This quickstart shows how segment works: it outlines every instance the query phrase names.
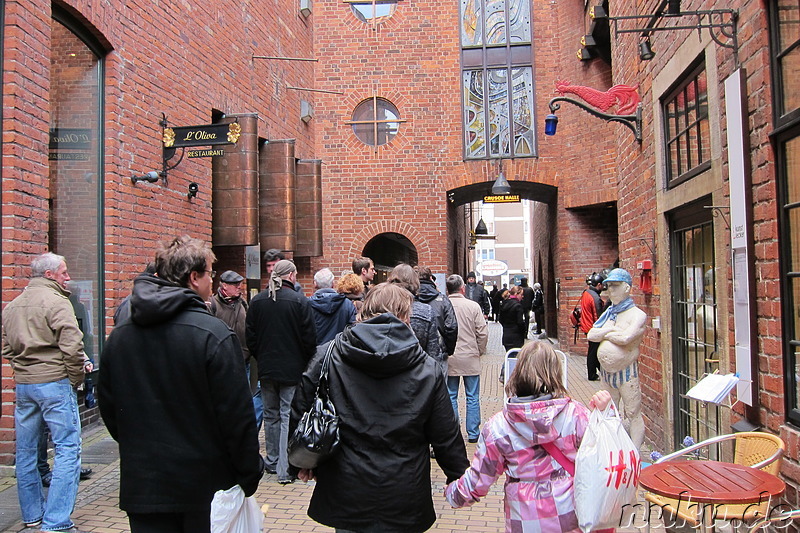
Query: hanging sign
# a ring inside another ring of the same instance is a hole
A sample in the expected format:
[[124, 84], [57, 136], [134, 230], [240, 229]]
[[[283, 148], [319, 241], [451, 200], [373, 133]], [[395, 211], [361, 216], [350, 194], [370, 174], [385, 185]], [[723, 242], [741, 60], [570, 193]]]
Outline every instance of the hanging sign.
[[483, 201], [485, 203], [519, 203], [521, 200], [519, 195], [513, 195], [509, 194], [507, 195], [492, 195], [484, 196]]
[[241, 134], [241, 126], [235, 122], [228, 124], [217, 124], [169, 128], [165, 128], [163, 134], [163, 142], [164, 148], [192, 147], [226, 144], [235, 144], [238, 140]]
[[498, 260], [484, 260], [476, 266], [477, 271], [483, 276], [500, 276], [508, 271], [508, 266], [505, 262]]

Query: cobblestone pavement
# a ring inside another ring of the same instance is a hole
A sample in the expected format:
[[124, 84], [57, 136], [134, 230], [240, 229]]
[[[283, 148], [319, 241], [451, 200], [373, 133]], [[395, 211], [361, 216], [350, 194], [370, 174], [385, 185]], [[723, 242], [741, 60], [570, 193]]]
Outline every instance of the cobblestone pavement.
[[[73, 518], [80, 532], [90, 533], [120, 533], [128, 531], [127, 517], [118, 507], [119, 466], [117, 445], [101, 425], [84, 431], [83, 440], [83, 465], [92, 467], [94, 472], [91, 478], [81, 482]], [[430, 531], [444, 533], [464, 533], [500, 532], [504, 530], [503, 493], [503, 480], [499, 480], [483, 500], [469, 509], [452, 510], [442, 496], [446, 478], [433, 461], [432, 474], [434, 502], [438, 519]], [[264, 475], [256, 495], [259, 504], [268, 506], [263, 531], [328, 532], [333, 530], [311, 520], [305, 513], [313, 488], [313, 483], [296, 482], [289, 485], [279, 485], [275, 475]], [[484, 357], [481, 384], [481, 412], [483, 421], [502, 408], [503, 398], [499, 372], [504, 358], [500, 324], [490, 323], [489, 349]], [[20, 519], [13, 468], [0, 474], [0, 533], [32, 532], [36, 530], [25, 529]], [[585, 357], [569, 354], [568, 388], [573, 397], [586, 402], [599, 387], [599, 383], [586, 381]], [[465, 420], [463, 391], [460, 398], [460, 420]], [[475, 444], [466, 444], [470, 458], [474, 450]], [[633, 527], [619, 531], [640, 531]], [[261, 435], [263, 450], [263, 431]]]

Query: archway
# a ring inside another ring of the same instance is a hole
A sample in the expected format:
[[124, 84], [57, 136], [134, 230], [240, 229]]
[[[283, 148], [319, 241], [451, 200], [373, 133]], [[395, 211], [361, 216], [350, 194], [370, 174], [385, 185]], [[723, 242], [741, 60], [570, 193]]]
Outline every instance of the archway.
[[399, 263], [406, 263], [413, 266], [418, 264], [418, 253], [416, 247], [405, 235], [395, 232], [384, 232], [375, 236], [368, 241], [363, 249], [362, 255], [373, 260], [376, 272], [374, 283], [379, 283], [386, 280], [389, 272]]
[[[477, 271], [479, 279], [486, 283], [487, 291], [491, 285], [518, 284], [522, 277], [528, 278], [529, 283], [540, 282], [545, 289], [545, 328], [550, 336], [557, 337], [555, 256], [556, 252], [557, 220], [557, 188], [551, 185], [522, 181], [510, 181], [511, 196], [518, 197], [516, 203], [492, 204], [484, 202], [485, 197], [490, 196], [493, 182], [487, 181], [448, 190], [448, 260], [451, 271], [465, 276], [469, 271]], [[489, 226], [488, 236], [472, 235], [481, 216], [488, 217], [483, 222]]]

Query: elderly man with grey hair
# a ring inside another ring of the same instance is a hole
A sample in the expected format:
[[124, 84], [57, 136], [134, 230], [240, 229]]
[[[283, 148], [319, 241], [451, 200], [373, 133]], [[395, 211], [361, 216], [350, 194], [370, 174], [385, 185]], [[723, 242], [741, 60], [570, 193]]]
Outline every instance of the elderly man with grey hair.
[[315, 273], [314, 277], [315, 293], [311, 296], [310, 301], [313, 310], [316, 329], [316, 344], [320, 345], [330, 341], [348, 325], [355, 323], [356, 319], [356, 310], [354, 304], [343, 294], [338, 293], [334, 288], [334, 276], [330, 269], [324, 268]]
[[[93, 368], [84, 352], [81, 332], [66, 288], [70, 278], [64, 257], [53, 253], [44, 253], [32, 261], [32, 278], [24, 291], [5, 308], [2, 317], [2, 354], [10, 363], [16, 383], [15, 429], [16, 435], [16, 471], [18, 495], [23, 521], [27, 527], [41, 526], [43, 531], [70, 530], [74, 525], [70, 517], [76, 500], [80, 470], [81, 442], [81, 429], [75, 388], [84, 381], [85, 373]], [[49, 491], [46, 499], [37, 465], [39, 443], [44, 425], [48, 426], [55, 448], [55, 462]]]

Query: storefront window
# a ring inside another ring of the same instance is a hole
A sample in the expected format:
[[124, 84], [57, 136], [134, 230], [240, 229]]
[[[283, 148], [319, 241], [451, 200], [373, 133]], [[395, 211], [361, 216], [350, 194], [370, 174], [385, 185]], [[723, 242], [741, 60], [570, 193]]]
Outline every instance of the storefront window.
[[72, 293], [71, 300], [84, 336], [85, 352], [99, 364], [98, 356], [104, 335], [103, 280], [103, 235], [102, 196], [103, 191], [102, 150], [103, 133], [102, 122], [103, 62], [100, 49], [82, 36], [80, 27], [69, 15], [54, 7], [52, 26], [50, 95], [51, 101], [50, 120], [49, 167], [50, 199], [49, 241], [52, 251], [66, 258], [71, 278], [69, 286]]

